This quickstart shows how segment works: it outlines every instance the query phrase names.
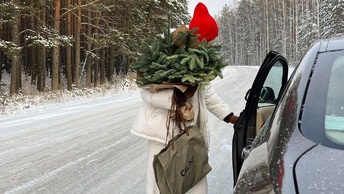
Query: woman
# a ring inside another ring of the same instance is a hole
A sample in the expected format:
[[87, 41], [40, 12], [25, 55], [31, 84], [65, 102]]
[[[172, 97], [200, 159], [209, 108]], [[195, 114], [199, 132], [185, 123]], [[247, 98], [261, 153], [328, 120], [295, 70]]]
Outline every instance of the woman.
[[[166, 141], [166, 124], [169, 116], [173, 98], [177, 97], [178, 104], [187, 101], [193, 105], [195, 117], [191, 120], [186, 122], [187, 127], [197, 125], [201, 130], [205, 138], [207, 145], [209, 145], [209, 135], [206, 127], [208, 110], [218, 118], [228, 123], [236, 123], [237, 117], [230, 110], [230, 109], [226, 103], [218, 97], [210, 85], [209, 85], [204, 89], [198, 89], [197, 86], [190, 87], [183, 93], [176, 89], [167, 89], [156, 92], [152, 92], [142, 89], [141, 90], [142, 105], [138, 113], [130, 133], [148, 140], [148, 160], [146, 190], [146, 194], [158, 194], [160, 193], [155, 180], [153, 165], [154, 155], [158, 154], [165, 146]], [[212, 43], [214, 39], [218, 36], [218, 28], [216, 22], [209, 14], [205, 4], [199, 3], [195, 9], [194, 15], [190, 23], [189, 29], [197, 27], [199, 30], [195, 32], [199, 35], [198, 39], [200, 40], [206, 39], [208, 43]], [[207, 193], [207, 179], [205, 177], [186, 193], [189, 194], [196, 193], [198, 194]], [[176, 135], [179, 131], [178, 127], [169, 130], [175, 130]]]

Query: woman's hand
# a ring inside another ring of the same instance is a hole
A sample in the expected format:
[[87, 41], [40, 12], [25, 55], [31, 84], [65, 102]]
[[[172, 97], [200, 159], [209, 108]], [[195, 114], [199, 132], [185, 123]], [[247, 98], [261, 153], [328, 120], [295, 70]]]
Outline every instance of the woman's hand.
[[234, 115], [234, 114], [232, 111], [230, 114], [226, 116], [223, 120], [228, 123], [236, 124], [237, 120], [238, 120], [238, 116]]

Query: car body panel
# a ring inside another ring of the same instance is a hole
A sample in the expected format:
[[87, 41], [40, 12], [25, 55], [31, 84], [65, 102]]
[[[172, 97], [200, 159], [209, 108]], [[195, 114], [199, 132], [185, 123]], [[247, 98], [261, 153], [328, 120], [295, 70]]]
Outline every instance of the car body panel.
[[344, 193], [344, 185], [343, 181], [344, 173], [344, 164], [343, 162], [344, 154], [343, 150], [338, 150], [325, 147], [321, 145], [318, 145], [310, 150], [299, 159], [295, 167], [295, 171], [298, 188], [299, 193]]
[[[271, 172], [272, 178], [275, 188], [278, 192], [291, 194], [296, 192], [296, 188], [294, 188], [293, 169], [294, 164], [303, 153], [312, 148], [315, 144], [302, 136], [299, 130], [299, 120], [305, 93], [305, 91], [309, 83], [309, 79], [318, 50], [321, 44], [316, 44], [304, 57], [300, 64], [295, 70], [291, 76], [283, 95], [275, 111], [270, 128], [270, 133], [268, 138], [269, 161]], [[283, 185], [291, 185], [284, 187], [284, 192], [281, 189]], [[279, 119], [273, 119], [275, 118], [281, 118]]]
[[251, 157], [247, 158], [243, 164], [242, 169], [239, 175], [237, 184], [233, 194], [241, 194], [239, 193], [252, 194], [261, 193], [263, 194], [274, 193], [273, 186], [270, 179], [270, 175], [267, 158], [268, 153], [267, 150], [267, 146], [266, 142], [250, 152]]
[[335, 41], [322, 41], [321, 43], [321, 47], [319, 48], [319, 52], [325, 52], [332, 51], [341, 50], [343, 49], [344, 41], [344, 40], [338, 37], [339, 38], [333, 38], [337, 40]]

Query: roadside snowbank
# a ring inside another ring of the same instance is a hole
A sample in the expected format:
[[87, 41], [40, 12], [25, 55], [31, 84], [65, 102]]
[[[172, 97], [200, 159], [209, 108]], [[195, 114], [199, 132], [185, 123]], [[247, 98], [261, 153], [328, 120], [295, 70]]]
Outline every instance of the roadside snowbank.
[[[66, 90], [66, 89], [58, 91], [52, 92], [51, 91], [45, 92], [36, 92], [32, 85], [25, 82], [23, 85], [23, 92], [15, 95], [10, 96], [8, 89], [4, 89], [4, 87], [0, 88], [0, 116], [4, 116], [14, 114], [18, 114], [34, 107], [40, 107], [44, 106], [48, 104], [69, 103], [75, 103], [80, 101], [84, 101], [91, 100], [97, 98], [107, 97], [121, 94], [130, 92], [137, 89], [135, 81], [128, 78], [123, 79], [118, 79], [112, 84], [105, 84], [99, 87], [89, 88], [75, 88], [71, 91]], [[2, 85], [9, 86], [8, 78], [2, 80]]]

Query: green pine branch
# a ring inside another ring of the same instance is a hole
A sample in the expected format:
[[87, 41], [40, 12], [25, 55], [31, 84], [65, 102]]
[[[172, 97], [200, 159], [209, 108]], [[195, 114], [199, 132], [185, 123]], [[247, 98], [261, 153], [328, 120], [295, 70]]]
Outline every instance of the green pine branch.
[[[170, 31], [166, 30], [163, 35], [159, 35], [145, 40], [138, 46], [139, 58], [135, 63], [131, 64], [131, 68], [139, 72], [142, 72], [143, 76], [137, 78], [137, 85], [142, 86], [148, 84], [159, 84], [164, 82], [173, 83], [178, 83], [207, 84], [218, 76], [222, 79], [222, 75], [221, 71], [223, 67], [228, 66], [223, 61], [220, 54], [221, 46], [217, 45], [206, 46], [206, 41], [203, 41], [196, 49], [194, 39], [197, 39], [197, 36], [193, 34], [193, 31], [179, 32], [177, 39], [173, 41]], [[177, 43], [182, 43], [182, 45], [177, 46]]]

